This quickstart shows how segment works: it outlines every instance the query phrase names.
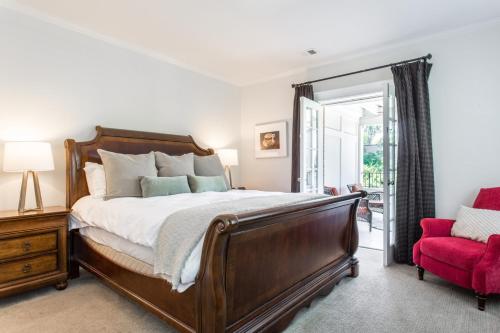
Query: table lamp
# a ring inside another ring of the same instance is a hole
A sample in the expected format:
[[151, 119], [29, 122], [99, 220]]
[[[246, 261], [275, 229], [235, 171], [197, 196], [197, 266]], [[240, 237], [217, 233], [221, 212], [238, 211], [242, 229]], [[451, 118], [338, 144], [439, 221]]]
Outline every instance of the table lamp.
[[217, 149], [217, 154], [225, 168], [228, 172], [230, 184], [230, 187], [233, 188], [231, 172], [230, 166], [236, 166], [239, 164], [238, 161], [238, 153], [237, 149], [219, 149], [218, 151]]
[[[21, 214], [28, 211], [43, 211], [43, 206], [39, 182], [38, 176], [37, 172], [54, 170], [54, 165], [52, 151], [50, 143], [44, 142], [7, 142], [4, 147], [3, 172], [22, 172], [23, 176], [20, 195], [18, 210]], [[36, 208], [32, 209], [25, 209], [26, 194], [28, 177], [31, 174], [33, 178], [34, 189], [36, 201]]]

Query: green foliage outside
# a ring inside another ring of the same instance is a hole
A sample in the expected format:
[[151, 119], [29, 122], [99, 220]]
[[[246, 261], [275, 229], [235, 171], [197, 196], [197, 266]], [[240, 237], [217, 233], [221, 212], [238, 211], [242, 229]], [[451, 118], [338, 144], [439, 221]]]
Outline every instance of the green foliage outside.
[[[363, 153], [363, 171], [365, 174], [372, 173], [383, 173], [383, 146], [382, 125], [370, 125], [364, 127], [363, 143], [365, 147]], [[367, 146], [374, 147], [375, 145], [376, 149], [371, 148], [369, 152], [367, 152]]]
[[364, 127], [363, 144], [366, 145], [378, 145], [382, 146], [382, 126], [380, 125], [369, 125]]
[[383, 156], [382, 151], [378, 150], [380, 151], [375, 152], [365, 153], [363, 157], [364, 171], [364, 173], [382, 173], [383, 171]]

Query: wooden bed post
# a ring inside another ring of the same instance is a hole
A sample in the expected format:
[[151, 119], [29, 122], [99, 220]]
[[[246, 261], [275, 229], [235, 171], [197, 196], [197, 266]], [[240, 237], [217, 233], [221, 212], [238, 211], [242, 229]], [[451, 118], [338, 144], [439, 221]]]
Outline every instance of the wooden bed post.
[[200, 266], [200, 271], [197, 278], [198, 283], [197, 288], [198, 301], [197, 304], [197, 332], [224, 332], [226, 327], [227, 309], [225, 287], [225, 275], [226, 253], [229, 235], [229, 231], [234, 222], [234, 216], [220, 216], [217, 220], [213, 221], [206, 234], [204, 244]]
[[[66, 207], [71, 211], [72, 203], [72, 196], [75, 192], [74, 187], [75, 172], [77, 168], [78, 164], [78, 155], [75, 148], [76, 144], [75, 140], [71, 139], [67, 139], [64, 144], [65, 146], [66, 170]], [[80, 266], [76, 260], [74, 260], [73, 255], [75, 252], [74, 245], [75, 247], [75, 234], [79, 230], [70, 230], [68, 239], [69, 241], [68, 248], [69, 246], [68, 263], [68, 279], [74, 279], [80, 277], [79, 268]]]
[[[351, 234], [349, 244], [349, 250], [348, 252], [351, 257], [351, 277], [357, 277], [359, 274], [359, 263], [358, 259], [354, 255], [358, 249], [359, 241], [359, 234], [357, 222], [357, 212], [360, 201], [361, 203], [361, 198], [357, 198], [355, 204], [351, 208], [351, 214], [350, 218], [352, 222]], [[367, 196], [367, 191], [360, 191], [361, 195], [363, 198]]]

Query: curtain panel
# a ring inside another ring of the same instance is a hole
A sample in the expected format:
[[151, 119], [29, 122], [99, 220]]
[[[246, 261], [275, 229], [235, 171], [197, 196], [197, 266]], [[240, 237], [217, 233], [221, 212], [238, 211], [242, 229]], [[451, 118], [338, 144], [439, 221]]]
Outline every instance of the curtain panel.
[[312, 100], [314, 99], [313, 89], [312, 85], [303, 85], [295, 87], [295, 92], [293, 108], [293, 116], [292, 139], [292, 153], [291, 188], [291, 192], [300, 192], [300, 184], [299, 180], [300, 174], [300, 129], [301, 125], [300, 112], [300, 97], [305, 97]]
[[412, 248], [421, 236], [420, 220], [425, 217], [435, 217], [435, 202], [434, 179], [430, 112], [429, 99], [428, 79], [432, 65], [422, 61], [406, 64], [392, 67], [397, 101], [398, 123], [398, 143], [397, 166], [396, 201], [395, 260], [401, 263], [412, 263]]

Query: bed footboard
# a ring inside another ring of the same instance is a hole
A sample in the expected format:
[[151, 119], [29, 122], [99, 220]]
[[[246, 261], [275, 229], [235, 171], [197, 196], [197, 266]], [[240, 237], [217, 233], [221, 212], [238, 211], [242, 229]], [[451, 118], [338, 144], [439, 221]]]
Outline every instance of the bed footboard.
[[359, 200], [366, 193], [357, 193], [339, 197], [322, 199], [286, 207], [238, 215], [219, 216], [212, 224], [206, 236], [200, 269], [197, 279], [197, 332], [232, 332], [279, 331], [285, 328], [300, 308], [309, 305], [315, 296], [328, 294], [343, 277], [350, 276], [355, 277], [358, 273], [358, 261], [353, 257], [358, 245], [358, 234], [356, 220], [356, 211]]

